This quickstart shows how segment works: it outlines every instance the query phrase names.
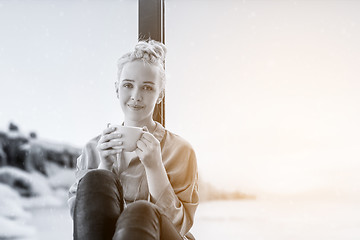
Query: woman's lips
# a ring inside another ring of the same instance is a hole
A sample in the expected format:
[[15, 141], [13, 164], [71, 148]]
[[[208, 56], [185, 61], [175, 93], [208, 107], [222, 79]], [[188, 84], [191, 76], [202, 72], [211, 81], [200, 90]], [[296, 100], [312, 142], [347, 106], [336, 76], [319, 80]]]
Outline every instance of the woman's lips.
[[139, 110], [143, 108], [143, 106], [137, 105], [128, 105], [129, 108], [133, 110]]

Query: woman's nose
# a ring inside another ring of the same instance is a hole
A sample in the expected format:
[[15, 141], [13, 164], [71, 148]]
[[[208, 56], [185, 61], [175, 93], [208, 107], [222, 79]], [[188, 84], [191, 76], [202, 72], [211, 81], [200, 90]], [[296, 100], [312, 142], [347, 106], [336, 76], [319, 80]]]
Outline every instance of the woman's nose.
[[139, 90], [135, 89], [134, 90], [132, 93], [131, 98], [133, 101], [141, 101], [142, 99], [141, 95]]

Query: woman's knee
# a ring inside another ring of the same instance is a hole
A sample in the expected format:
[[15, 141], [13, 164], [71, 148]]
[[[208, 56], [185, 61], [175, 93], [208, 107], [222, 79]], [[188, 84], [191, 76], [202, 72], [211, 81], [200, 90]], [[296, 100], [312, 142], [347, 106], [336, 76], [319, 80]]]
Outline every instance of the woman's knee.
[[105, 182], [112, 181], [110, 182], [116, 181], [116, 175], [112, 172], [107, 170], [99, 169], [95, 169], [86, 173], [84, 177], [81, 180], [81, 182], [98, 182], [107, 181]]
[[78, 186], [74, 212], [75, 211], [77, 213], [82, 212], [86, 215], [87, 214], [94, 215], [98, 214], [105, 215], [109, 214], [118, 216], [124, 208], [123, 195], [122, 187], [120, 183], [115, 174], [109, 171], [105, 170], [96, 169], [88, 172], [80, 181]]
[[129, 204], [126, 210], [127, 211], [131, 214], [139, 214], [143, 216], [151, 216], [155, 214], [156, 216], [160, 216], [159, 213], [159, 211], [156, 205], [150, 202], [143, 200], [139, 200], [135, 202], [130, 204]]
[[117, 225], [119, 228], [123, 228], [132, 227], [138, 223], [141, 223], [147, 225], [150, 223], [154, 223], [156, 226], [159, 221], [160, 217], [160, 215], [159, 211], [157, 208], [155, 204], [143, 200], [139, 200], [135, 202], [130, 204], [126, 207], [118, 220]]
[[122, 189], [120, 181], [114, 173], [110, 171], [101, 169], [95, 169], [90, 171], [81, 179], [79, 183], [79, 187], [84, 187], [85, 184], [85, 186], [93, 189], [98, 187], [107, 188], [113, 188], [114, 186], [118, 188], [118, 190], [122, 192]]
[[159, 239], [160, 229], [160, 214], [155, 204], [141, 200], [135, 202], [128, 205], [120, 216], [117, 222], [115, 234], [113, 239], [119, 240], [120, 239]]
[[107, 198], [116, 199], [121, 205], [121, 211], [123, 208], [123, 190], [120, 182], [116, 175], [108, 170], [97, 169], [88, 172], [80, 181], [78, 186], [77, 193], [77, 200], [80, 196], [83, 200], [83, 198], [90, 198], [90, 200], [97, 198], [109, 199]]

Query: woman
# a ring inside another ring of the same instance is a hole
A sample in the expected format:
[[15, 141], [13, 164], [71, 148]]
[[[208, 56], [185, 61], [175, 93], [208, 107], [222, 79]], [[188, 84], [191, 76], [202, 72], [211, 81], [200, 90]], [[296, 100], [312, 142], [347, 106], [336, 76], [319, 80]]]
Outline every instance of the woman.
[[[142, 127], [144, 131], [141, 137], [137, 142], [137, 149], [133, 152], [125, 152], [121, 149], [124, 139], [110, 127], [106, 128], [102, 134], [90, 140], [86, 145], [77, 161], [76, 181], [69, 190], [69, 198], [68, 202], [74, 223], [74, 239], [176, 239], [194, 239], [189, 231], [193, 223], [195, 211], [198, 205], [198, 178], [196, 158], [194, 151], [190, 144], [179, 136], [167, 130], [160, 124], [152, 119], [153, 112], [156, 105], [162, 101], [164, 94], [165, 77], [164, 62], [166, 51], [165, 45], [153, 40], [139, 42], [135, 47], [135, 50], [124, 55], [118, 60], [118, 78], [115, 84], [117, 96], [124, 114], [124, 126]], [[121, 156], [120, 163], [117, 163], [117, 156]]]

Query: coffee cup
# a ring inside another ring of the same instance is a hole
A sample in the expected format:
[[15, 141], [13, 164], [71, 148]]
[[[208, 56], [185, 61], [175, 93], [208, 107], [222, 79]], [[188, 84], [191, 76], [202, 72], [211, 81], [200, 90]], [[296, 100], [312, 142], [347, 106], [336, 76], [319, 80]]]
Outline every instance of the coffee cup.
[[[111, 124], [110, 127], [114, 127], [115, 129], [116, 130], [112, 133], [119, 133], [122, 135], [121, 137], [123, 141], [122, 146], [117, 148], [123, 148], [123, 150], [127, 152], [131, 152], [134, 151], [137, 147], [137, 141], [142, 137], [140, 136], [144, 133], [143, 128], [130, 126], [115, 125]], [[113, 139], [110, 141], [120, 141], [117, 139]], [[118, 147], [112, 147], [115, 149]]]

